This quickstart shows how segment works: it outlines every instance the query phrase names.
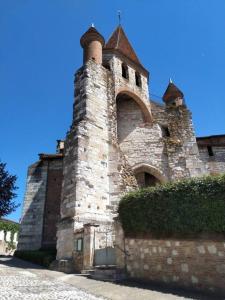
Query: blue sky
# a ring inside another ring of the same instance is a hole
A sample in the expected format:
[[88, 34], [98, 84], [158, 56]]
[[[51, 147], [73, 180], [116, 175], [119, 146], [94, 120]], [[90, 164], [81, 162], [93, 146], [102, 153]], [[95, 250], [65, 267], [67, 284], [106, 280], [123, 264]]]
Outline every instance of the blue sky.
[[[18, 193], [17, 202], [21, 203], [24, 195], [27, 166], [39, 158], [37, 154], [43, 152], [50, 153], [55, 151], [56, 139], [63, 138], [71, 123], [73, 98], [73, 76], [75, 72], [82, 64], [82, 50], [79, 43], [80, 36], [86, 31], [92, 22], [107, 40], [118, 23], [117, 16], [117, 10], [122, 10], [122, 25], [141, 62], [150, 72], [150, 93], [162, 96], [171, 76], [176, 85], [184, 92], [187, 104], [192, 112], [197, 136], [225, 133], [225, 99], [224, 95], [225, 79], [225, 40], [224, 36], [225, 22], [225, 0], [131, 0], [127, 1], [79, 0], [0, 0], [0, 124], [1, 136], [0, 159], [7, 164], [8, 170], [18, 176]], [[16, 220], [20, 218], [21, 208], [7, 217]]]

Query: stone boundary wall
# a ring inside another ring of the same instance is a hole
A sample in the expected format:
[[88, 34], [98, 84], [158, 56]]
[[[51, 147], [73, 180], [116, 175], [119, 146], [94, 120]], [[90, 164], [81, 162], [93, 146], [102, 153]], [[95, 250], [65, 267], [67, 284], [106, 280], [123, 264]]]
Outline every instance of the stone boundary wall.
[[116, 222], [116, 238], [117, 260], [117, 266], [121, 268], [125, 268], [130, 278], [166, 284], [174, 286], [207, 291], [223, 294], [225, 294], [225, 240], [188, 239], [190, 240], [172, 239], [130, 238], [125, 238], [120, 223]]

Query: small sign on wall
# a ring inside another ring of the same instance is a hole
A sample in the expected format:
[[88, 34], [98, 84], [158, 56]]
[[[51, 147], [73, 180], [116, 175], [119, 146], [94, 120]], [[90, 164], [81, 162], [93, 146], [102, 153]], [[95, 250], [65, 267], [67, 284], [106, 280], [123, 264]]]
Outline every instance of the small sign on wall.
[[77, 252], [82, 252], [83, 250], [83, 238], [78, 238], [76, 241], [75, 247]]

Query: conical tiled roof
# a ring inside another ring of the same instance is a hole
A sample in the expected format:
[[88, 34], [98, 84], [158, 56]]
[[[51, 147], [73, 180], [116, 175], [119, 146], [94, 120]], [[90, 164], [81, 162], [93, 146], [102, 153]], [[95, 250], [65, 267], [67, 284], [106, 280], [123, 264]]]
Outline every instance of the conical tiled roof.
[[138, 58], [129, 41], [121, 25], [119, 25], [113, 33], [108, 41], [105, 46], [105, 49], [110, 49], [117, 50], [134, 62], [140, 65], [142, 65], [141, 64]]
[[183, 98], [184, 96], [184, 95], [181, 90], [179, 90], [177, 86], [173, 83], [170, 81], [166, 90], [163, 96], [163, 100], [164, 102], [168, 102], [176, 99], [177, 98]]
[[80, 40], [81, 45], [83, 48], [86, 44], [86, 43], [91, 41], [96, 40], [100, 41], [104, 46], [105, 41], [103, 36], [94, 28], [96, 27], [91, 26], [82, 36]]

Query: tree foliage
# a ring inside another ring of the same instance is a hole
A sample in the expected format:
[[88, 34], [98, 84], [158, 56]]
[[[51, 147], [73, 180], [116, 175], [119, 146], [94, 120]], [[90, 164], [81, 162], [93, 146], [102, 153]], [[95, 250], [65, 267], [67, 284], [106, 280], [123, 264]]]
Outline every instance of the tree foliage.
[[169, 235], [178, 234], [213, 233], [225, 233], [225, 175], [221, 176], [209, 176], [200, 178], [196, 178], [170, 183], [152, 188], [141, 189], [137, 191], [129, 193], [123, 197], [119, 204], [119, 217], [126, 234], [160, 234]]
[[0, 163], [0, 217], [2, 217], [9, 214], [15, 210], [19, 205], [16, 204], [14, 200], [13, 200], [16, 196], [15, 190], [17, 189], [16, 185], [16, 181], [17, 177], [14, 175], [10, 175], [8, 171], [6, 169], [6, 164], [1, 162]]
[[2, 220], [0, 218], [0, 231], [4, 231], [7, 232], [9, 231], [13, 234], [12, 235], [19, 231], [19, 224], [8, 221]]

